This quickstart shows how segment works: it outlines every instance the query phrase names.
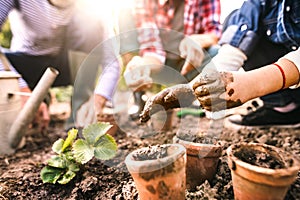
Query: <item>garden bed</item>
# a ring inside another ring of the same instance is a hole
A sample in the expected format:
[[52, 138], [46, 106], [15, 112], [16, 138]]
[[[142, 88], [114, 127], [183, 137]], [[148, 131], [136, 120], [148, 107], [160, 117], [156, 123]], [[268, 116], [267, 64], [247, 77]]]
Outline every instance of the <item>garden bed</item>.
[[[54, 155], [51, 146], [58, 138], [65, 138], [67, 135], [62, 122], [53, 121], [47, 133], [40, 133], [31, 128], [26, 134], [26, 145], [21, 149], [17, 150], [15, 154], [8, 156], [0, 156], [0, 199], [85, 199], [89, 200], [94, 199], [127, 199], [134, 200], [139, 198], [133, 181], [124, 163], [124, 159], [128, 153], [138, 148], [147, 146], [167, 143], [171, 143], [174, 136], [181, 125], [181, 120], [174, 115], [172, 130], [166, 132], [156, 131], [148, 131], [147, 127], [136, 122], [128, 121], [123, 117], [122, 128], [115, 137], [119, 149], [116, 157], [108, 161], [101, 161], [94, 159], [86, 164], [83, 169], [71, 182], [66, 185], [62, 185], [44, 184], [40, 178], [40, 171], [46, 164], [47, 159]], [[300, 156], [300, 129], [277, 129], [273, 128], [263, 129], [245, 129], [235, 130], [224, 128], [219, 136], [219, 138], [223, 146], [223, 153], [217, 171], [217, 173], [211, 185], [207, 182], [199, 186], [195, 192], [186, 191], [186, 199], [203, 199], [206, 197], [209, 199], [234, 199], [231, 179], [230, 170], [227, 164], [226, 150], [232, 143], [244, 141], [247, 142], [258, 142], [267, 144], [282, 148], [282, 149]], [[300, 199], [300, 174], [298, 174], [298, 178], [290, 188], [285, 199], [292, 200]], [[186, 128], [189, 124], [191, 128], [201, 120], [201, 124], [205, 126], [210, 122], [205, 118], [199, 118], [187, 115], [184, 121]]]

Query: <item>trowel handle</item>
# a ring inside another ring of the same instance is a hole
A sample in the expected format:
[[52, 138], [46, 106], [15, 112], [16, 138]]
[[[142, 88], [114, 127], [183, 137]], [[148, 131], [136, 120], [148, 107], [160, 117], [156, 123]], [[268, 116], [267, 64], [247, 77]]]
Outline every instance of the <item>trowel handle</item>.
[[59, 73], [56, 69], [52, 68], [47, 68], [47, 69], [42, 77], [32, 92], [30, 97], [25, 103], [23, 108], [12, 125], [8, 134], [10, 144], [12, 148], [16, 148], [20, 142], [22, 138], [24, 133], [28, 126], [32, 121], [40, 105], [47, 93], [52, 84]]

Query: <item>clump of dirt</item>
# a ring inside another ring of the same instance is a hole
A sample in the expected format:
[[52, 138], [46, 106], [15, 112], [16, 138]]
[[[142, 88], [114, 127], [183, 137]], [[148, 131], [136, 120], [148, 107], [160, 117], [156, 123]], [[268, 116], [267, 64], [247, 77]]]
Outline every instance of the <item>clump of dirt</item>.
[[283, 161], [277, 157], [274, 156], [267, 152], [262, 152], [255, 149], [245, 148], [245, 147], [238, 150], [238, 151], [234, 153], [234, 157], [235, 156], [239, 159], [250, 164], [260, 167], [272, 169], [280, 169], [285, 168], [285, 165]]

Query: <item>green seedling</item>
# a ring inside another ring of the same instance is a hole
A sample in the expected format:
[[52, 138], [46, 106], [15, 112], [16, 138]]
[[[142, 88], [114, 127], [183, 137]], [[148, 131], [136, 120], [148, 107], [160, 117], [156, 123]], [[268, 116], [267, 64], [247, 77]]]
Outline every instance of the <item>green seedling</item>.
[[43, 183], [53, 183], [66, 184], [72, 180], [76, 175], [77, 172], [80, 171], [81, 166], [89, 161], [94, 157], [101, 160], [107, 160], [112, 158], [116, 155], [117, 151], [117, 144], [112, 136], [108, 135], [107, 131], [113, 126], [108, 123], [101, 122], [94, 124], [92, 124], [83, 129], [82, 136], [83, 134], [83, 139], [77, 139], [78, 130], [74, 128], [68, 131], [68, 135], [66, 139], [59, 139], [52, 145], [52, 150], [57, 154], [51, 158], [47, 161], [47, 165], [41, 171], [40, 175]]

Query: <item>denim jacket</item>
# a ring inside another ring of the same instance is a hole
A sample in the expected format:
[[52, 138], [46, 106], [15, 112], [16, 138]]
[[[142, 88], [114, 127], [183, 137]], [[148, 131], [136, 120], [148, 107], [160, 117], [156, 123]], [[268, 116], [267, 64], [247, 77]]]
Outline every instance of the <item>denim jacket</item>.
[[242, 50], [248, 56], [254, 48], [260, 37], [264, 37], [275, 43], [282, 44], [288, 49], [292, 51], [297, 49], [300, 45], [300, 0], [248, 0], [243, 3], [242, 7], [229, 16], [226, 22], [226, 28], [220, 41], [220, 45], [227, 43]]

